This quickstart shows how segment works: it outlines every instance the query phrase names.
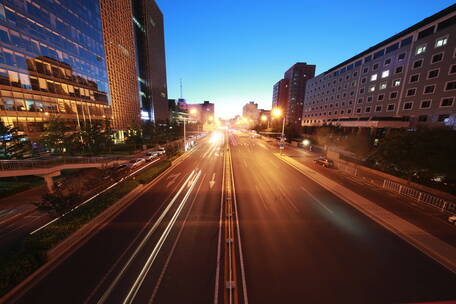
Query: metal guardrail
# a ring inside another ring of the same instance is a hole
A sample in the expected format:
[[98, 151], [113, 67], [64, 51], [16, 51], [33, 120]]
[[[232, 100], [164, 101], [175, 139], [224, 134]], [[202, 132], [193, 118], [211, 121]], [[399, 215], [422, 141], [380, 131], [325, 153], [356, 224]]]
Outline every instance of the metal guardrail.
[[370, 175], [370, 177], [362, 176], [362, 174], [357, 167], [349, 166], [336, 162], [337, 168], [346, 172], [352, 175], [359, 177], [368, 182], [377, 186], [410, 198], [418, 202], [421, 202], [432, 206], [439, 209], [443, 212], [456, 213], [456, 202], [452, 202], [441, 198], [427, 192], [421, 191], [416, 189], [397, 182], [392, 181], [383, 177]]
[[0, 160], [0, 171], [22, 170], [33, 169], [41, 169], [54, 167], [59, 165], [72, 164], [86, 164], [103, 163], [107, 163], [115, 161], [125, 161], [132, 158], [122, 157], [51, 157], [53, 158], [42, 160]]

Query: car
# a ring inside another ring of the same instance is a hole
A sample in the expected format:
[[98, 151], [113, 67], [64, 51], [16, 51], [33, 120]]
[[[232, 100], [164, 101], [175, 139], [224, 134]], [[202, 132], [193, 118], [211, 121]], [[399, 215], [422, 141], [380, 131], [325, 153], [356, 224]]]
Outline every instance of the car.
[[313, 161], [315, 162], [315, 163], [322, 166], [326, 168], [330, 168], [334, 167], [334, 162], [331, 160], [324, 157], [321, 157]]
[[159, 153], [155, 151], [151, 151], [153, 152], [148, 152], [146, 153], [144, 158], [145, 158], [146, 161], [149, 161], [159, 156]]
[[147, 161], [143, 158], [136, 158], [138, 159], [133, 159], [129, 161], [129, 163], [132, 169], [133, 168], [137, 166], [140, 166], [142, 164], [146, 162]]
[[453, 215], [452, 215], [448, 217], [448, 221], [453, 224], [456, 225], [456, 214], [455, 214]]
[[157, 150], [157, 152], [160, 154], [158, 155], [162, 155], [166, 153], [166, 151], [164, 147], [159, 147]]

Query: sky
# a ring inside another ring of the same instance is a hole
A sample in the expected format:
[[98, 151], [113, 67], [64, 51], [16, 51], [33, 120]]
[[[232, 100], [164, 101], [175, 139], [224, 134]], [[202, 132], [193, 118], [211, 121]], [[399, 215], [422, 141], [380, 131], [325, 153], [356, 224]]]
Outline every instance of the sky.
[[317, 66], [316, 74], [320, 74], [334, 66], [454, 3], [454, 1], [438, 0], [391, 0], [371, 1], [349, 0], [343, 1], [297, 0], [156, 0], [164, 15], [165, 25], [165, 44], [167, 60], [167, 77], [169, 98], [180, 98], [180, 78], [183, 84], [183, 97], [190, 103], [200, 103], [206, 100], [214, 102], [217, 117], [229, 118], [242, 113], [242, 106], [250, 100], [259, 103], [259, 108], [270, 109], [272, 101], [272, 89], [274, 84], [283, 77], [283, 73], [296, 62], [306, 62]]

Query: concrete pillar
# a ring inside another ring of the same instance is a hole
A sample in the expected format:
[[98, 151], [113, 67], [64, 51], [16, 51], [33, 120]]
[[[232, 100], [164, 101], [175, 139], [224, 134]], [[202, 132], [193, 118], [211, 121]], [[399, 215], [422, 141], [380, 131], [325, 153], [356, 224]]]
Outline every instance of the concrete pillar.
[[45, 181], [49, 192], [52, 193], [54, 192], [54, 184], [53, 177], [62, 175], [60, 171], [56, 171], [42, 176], [43, 177]]

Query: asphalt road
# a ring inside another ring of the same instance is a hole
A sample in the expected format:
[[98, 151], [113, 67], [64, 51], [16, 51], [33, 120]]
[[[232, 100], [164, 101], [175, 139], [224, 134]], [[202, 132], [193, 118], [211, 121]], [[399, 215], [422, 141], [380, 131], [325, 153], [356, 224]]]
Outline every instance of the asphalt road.
[[239, 212], [241, 237], [243, 246], [248, 298], [250, 303], [400, 303], [456, 299], [456, 276], [396, 236], [272, 155], [270, 148], [262, 140], [232, 135], [230, 139]]
[[[249, 303], [402, 303], [456, 299], [456, 276], [404, 241], [274, 156], [270, 146], [260, 140], [231, 134], [229, 140], [234, 172], [234, 180], [246, 283], [246, 293]], [[216, 278], [223, 167], [223, 139], [213, 140], [209, 137], [202, 140], [195, 150], [186, 159], [171, 170], [110, 222], [27, 291], [16, 303], [214, 303], [214, 292], [217, 279], [222, 291], [225, 282]]]
[[205, 137], [191, 155], [173, 169], [134, 202], [35, 285], [16, 302], [19, 303], [182, 303], [210, 303], [213, 299], [214, 294], [218, 228], [219, 223], [223, 150], [223, 137], [215, 141]]

